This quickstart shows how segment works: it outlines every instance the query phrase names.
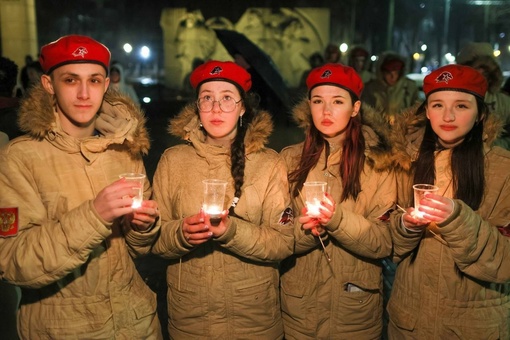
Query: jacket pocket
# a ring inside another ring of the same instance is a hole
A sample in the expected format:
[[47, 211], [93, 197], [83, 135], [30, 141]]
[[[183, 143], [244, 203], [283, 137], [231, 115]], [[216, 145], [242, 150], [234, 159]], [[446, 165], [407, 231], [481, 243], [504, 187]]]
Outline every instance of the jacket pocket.
[[418, 311], [415, 313], [410, 312], [400, 307], [399, 303], [404, 303], [404, 300], [400, 300], [397, 304], [394, 300], [390, 299], [387, 309], [392, 323], [397, 327], [401, 329], [410, 331], [414, 330], [417, 320]]
[[277, 323], [281, 321], [280, 308], [277, 293], [277, 287], [269, 280], [262, 280], [261, 279], [234, 283], [232, 287], [231, 301], [233, 306], [232, 313], [234, 329], [241, 332], [249, 330], [254, 332], [261, 331], [271, 328]]
[[281, 308], [283, 313], [289, 315], [293, 319], [299, 322], [307, 321], [312, 316], [308, 311], [309, 303], [309, 299], [305, 297], [305, 292], [306, 288], [303, 282], [299, 280], [286, 280], [285, 284], [282, 280], [281, 287]]
[[364, 329], [374, 325], [382, 320], [382, 297], [379, 292], [367, 291], [358, 288], [347, 292], [342, 286], [342, 291], [338, 296], [338, 298], [334, 312], [334, 318], [342, 329], [347, 325], [350, 329], [354, 324], [358, 328]]

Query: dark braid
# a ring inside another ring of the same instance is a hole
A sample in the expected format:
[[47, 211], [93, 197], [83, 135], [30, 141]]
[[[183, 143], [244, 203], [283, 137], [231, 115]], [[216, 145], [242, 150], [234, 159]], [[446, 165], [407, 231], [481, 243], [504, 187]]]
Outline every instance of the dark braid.
[[242, 194], [242, 187], [244, 183], [245, 165], [245, 138], [248, 128], [252, 121], [256, 113], [256, 102], [257, 100], [254, 96], [246, 94], [242, 89], [238, 87], [241, 97], [243, 103], [245, 108], [245, 112], [242, 117], [242, 126], [238, 123], [236, 136], [231, 146], [231, 174], [234, 180], [234, 199], [229, 209], [229, 216], [237, 216], [234, 210], [236, 205]]

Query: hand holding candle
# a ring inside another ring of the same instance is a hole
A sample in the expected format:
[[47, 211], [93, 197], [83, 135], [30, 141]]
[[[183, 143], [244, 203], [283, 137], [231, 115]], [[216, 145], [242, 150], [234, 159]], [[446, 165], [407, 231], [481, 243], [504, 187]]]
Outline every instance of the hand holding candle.
[[303, 184], [303, 188], [305, 195], [305, 202], [307, 210], [307, 215], [311, 217], [320, 217], [321, 213], [320, 211], [321, 203], [326, 197], [325, 195], [327, 184], [326, 182], [306, 182]]
[[415, 184], [414, 186], [413, 184], [414, 196], [414, 209], [413, 216], [417, 219], [424, 219], [424, 214], [420, 209], [421, 203], [419, 202], [423, 199], [427, 199], [424, 195], [430, 194], [434, 194], [438, 191], [438, 187], [434, 185], [428, 184]]
[[118, 176], [133, 184], [132, 185], [132, 194], [129, 195], [133, 200], [131, 207], [134, 209], [140, 208], [142, 205], [144, 188], [145, 174], [137, 173], [124, 173]]
[[204, 198], [203, 202], [202, 209], [210, 218], [211, 224], [216, 227], [220, 222], [221, 218], [221, 214], [224, 209], [224, 204], [227, 182], [222, 180], [214, 179], [208, 179], [203, 181], [204, 187]]

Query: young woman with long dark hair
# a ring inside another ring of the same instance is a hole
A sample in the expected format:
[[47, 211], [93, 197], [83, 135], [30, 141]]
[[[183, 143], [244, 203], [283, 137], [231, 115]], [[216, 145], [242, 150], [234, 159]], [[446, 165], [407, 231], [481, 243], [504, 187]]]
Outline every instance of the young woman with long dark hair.
[[[295, 242], [294, 255], [283, 262], [281, 284], [282, 307], [286, 339], [302, 339], [306, 338], [323, 339], [341, 338], [350, 339], [379, 339], [383, 328], [382, 266], [380, 259], [389, 255], [392, 247], [389, 229], [386, 224], [387, 214], [396, 201], [396, 186], [393, 174], [388, 171], [391, 160], [389, 147], [384, 129], [386, 125], [379, 115], [379, 122], [369, 125], [370, 118], [377, 119], [376, 115], [363, 112], [359, 98], [363, 85], [355, 70], [350, 67], [330, 63], [312, 70], [307, 79], [308, 96], [293, 111], [294, 117], [305, 130], [305, 142], [282, 149], [281, 155], [288, 167], [292, 201], [294, 211], [303, 213], [295, 224]], [[312, 181], [326, 182], [328, 190], [318, 216], [309, 218], [304, 202], [303, 183]]]
[[[507, 262], [510, 254], [510, 240], [508, 236], [510, 218], [510, 152], [493, 145], [501, 125], [489, 111], [483, 100], [487, 90], [487, 82], [481, 73], [471, 67], [459, 65], [447, 65], [434, 71], [424, 79], [425, 102], [417, 108], [402, 115], [395, 125], [394, 140], [395, 155], [404, 169], [399, 176], [399, 205], [408, 209], [392, 216], [391, 221], [394, 246], [394, 260], [398, 265], [388, 309], [390, 320], [388, 328], [390, 339], [508, 339], [510, 335], [510, 266]], [[413, 184], [432, 184], [438, 187], [436, 194], [427, 194], [420, 201], [418, 212], [413, 208]]]

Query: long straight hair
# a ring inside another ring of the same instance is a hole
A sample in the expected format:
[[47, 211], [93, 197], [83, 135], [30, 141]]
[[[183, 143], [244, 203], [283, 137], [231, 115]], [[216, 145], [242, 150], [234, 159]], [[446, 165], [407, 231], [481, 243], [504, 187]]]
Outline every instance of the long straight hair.
[[[473, 127], [466, 135], [464, 140], [458, 145], [453, 148], [451, 155], [451, 166], [453, 198], [461, 199], [463, 201], [474, 210], [478, 209], [483, 199], [485, 184], [483, 141], [484, 119], [489, 113], [488, 108], [481, 98], [476, 97], [478, 113], [477, 121]], [[419, 154], [417, 159], [413, 165], [414, 173], [413, 183], [423, 183], [434, 184], [436, 178], [435, 169], [435, 152], [444, 149], [438, 141], [438, 136], [433, 130], [429, 120], [427, 120], [423, 140], [420, 146]], [[424, 112], [428, 101], [425, 101], [417, 110], [416, 114], [418, 115]]]
[[[357, 116], [351, 118], [346, 128], [346, 136], [343, 143], [342, 152], [339, 168], [340, 176], [342, 181], [343, 189], [340, 201], [344, 201], [350, 198], [356, 200], [358, 195], [361, 191], [360, 177], [365, 163], [365, 140], [362, 131], [361, 119], [362, 111], [361, 109]], [[289, 181], [293, 186], [292, 195], [297, 198], [309, 173], [317, 164], [324, 149], [326, 154], [326, 161], [330, 153], [329, 145], [323, 136], [313, 123], [312, 117], [310, 113], [309, 118], [309, 128], [305, 136], [304, 144], [300, 160], [297, 168], [289, 173], [288, 177]], [[348, 90], [353, 104], [360, 99]]]

